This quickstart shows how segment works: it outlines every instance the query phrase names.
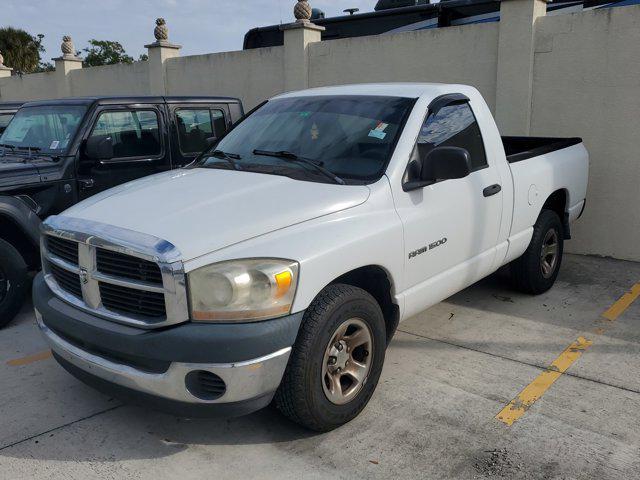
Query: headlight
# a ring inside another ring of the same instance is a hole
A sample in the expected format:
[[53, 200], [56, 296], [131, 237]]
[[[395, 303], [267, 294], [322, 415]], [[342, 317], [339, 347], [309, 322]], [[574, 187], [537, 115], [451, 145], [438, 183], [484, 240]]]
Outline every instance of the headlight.
[[202, 267], [189, 273], [188, 277], [191, 317], [193, 321], [224, 322], [258, 321], [290, 314], [298, 279], [298, 262], [276, 259], [252, 259], [228, 261]]

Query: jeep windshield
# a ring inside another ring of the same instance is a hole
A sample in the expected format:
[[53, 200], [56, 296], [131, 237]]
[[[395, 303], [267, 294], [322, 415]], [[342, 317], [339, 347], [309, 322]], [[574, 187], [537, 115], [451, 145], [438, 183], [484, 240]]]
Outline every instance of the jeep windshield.
[[0, 113], [0, 134], [2, 134], [10, 122], [14, 115], [14, 113]]
[[383, 96], [310, 96], [271, 100], [259, 108], [239, 124], [209, 152], [205, 153], [196, 166], [208, 168], [222, 168], [283, 175], [298, 179], [330, 183], [370, 183], [380, 178], [384, 172], [409, 112], [414, 103], [415, 99]]
[[86, 107], [74, 105], [64, 106], [46, 106], [24, 107], [19, 110], [8, 125], [0, 138], [0, 151], [15, 153], [34, 153], [57, 156], [64, 155], [72, 141], [86, 111]]

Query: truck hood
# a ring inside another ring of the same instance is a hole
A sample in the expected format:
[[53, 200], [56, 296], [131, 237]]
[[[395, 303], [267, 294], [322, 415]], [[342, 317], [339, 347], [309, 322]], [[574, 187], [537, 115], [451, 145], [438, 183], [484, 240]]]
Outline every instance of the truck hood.
[[365, 202], [370, 192], [367, 186], [346, 186], [294, 180], [287, 177], [248, 172], [197, 168], [163, 173], [125, 184], [94, 196], [64, 212], [64, 216], [94, 221], [152, 235], [172, 243], [181, 253], [184, 261], [190, 260], [237, 243], [299, 223], [356, 206]]

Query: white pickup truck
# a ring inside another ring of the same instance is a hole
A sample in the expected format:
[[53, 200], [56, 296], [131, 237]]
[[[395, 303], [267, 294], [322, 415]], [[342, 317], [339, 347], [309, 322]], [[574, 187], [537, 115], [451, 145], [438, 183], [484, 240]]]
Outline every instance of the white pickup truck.
[[476, 89], [461, 85], [429, 84], [373, 84], [329, 87], [280, 95], [259, 106], [189, 167], [135, 181], [99, 194], [44, 222], [42, 240], [43, 272], [35, 281], [33, 294], [38, 324], [60, 364], [82, 380], [111, 394], [186, 416], [247, 414], [274, 402], [286, 416], [311, 429], [325, 432], [353, 419], [366, 406], [379, 380], [387, 347], [399, 323], [509, 264], [516, 288], [536, 295], [552, 287], [561, 264], [564, 240], [570, 237], [570, 224], [583, 213], [587, 189], [588, 155], [580, 139], [501, 137], [487, 105]]

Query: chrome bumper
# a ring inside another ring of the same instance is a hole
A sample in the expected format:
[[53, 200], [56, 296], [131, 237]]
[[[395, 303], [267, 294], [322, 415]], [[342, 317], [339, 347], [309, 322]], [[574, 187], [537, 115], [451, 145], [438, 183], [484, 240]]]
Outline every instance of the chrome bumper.
[[[281, 382], [291, 351], [291, 346], [266, 356], [252, 360], [226, 364], [212, 364], [172, 363], [166, 372], [158, 374], [144, 372], [127, 365], [119, 364], [85, 351], [66, 341], [46, 326], [40, 313], [36, 309], [35, 314], [39, 328], [53, 351], [69, 363], [94, 376], [115, 384], [158, 397], [176, 401], [197, 404], [222, 404], [250, 400], [275, 391]], [[226, 383], [226, 392], [220, 398], [213, 400], [204, 400], [191, 394], [185, 384], [185, 378], [188, 373], [195, 370], [202, 370], [211, 372], [219, 376]]]

